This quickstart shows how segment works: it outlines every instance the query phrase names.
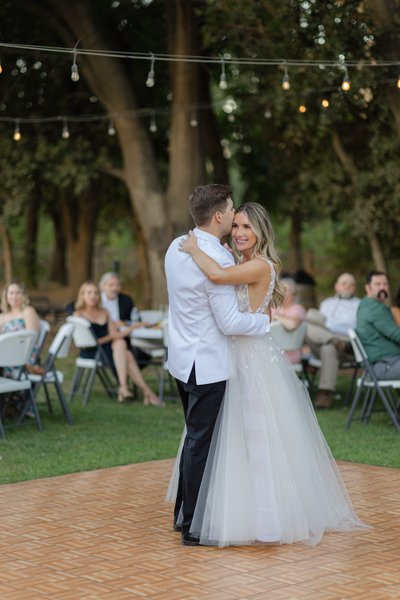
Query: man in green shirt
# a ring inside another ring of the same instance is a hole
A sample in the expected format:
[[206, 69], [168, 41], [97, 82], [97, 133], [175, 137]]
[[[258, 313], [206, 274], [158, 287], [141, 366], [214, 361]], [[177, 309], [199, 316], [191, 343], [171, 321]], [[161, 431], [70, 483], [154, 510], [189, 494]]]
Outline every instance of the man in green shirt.
[[387, 380], [400, 379], [400, 327], [395, 324], [390, 308], [384, 303], [388, 297], [389, 284], [386, 272], [372, 271], [367, 276], [365, 289], [367, 294], [360, 303], [357, 313], [356, 330], [367, 354], [369, 360], [373, 365], [377, 378]]

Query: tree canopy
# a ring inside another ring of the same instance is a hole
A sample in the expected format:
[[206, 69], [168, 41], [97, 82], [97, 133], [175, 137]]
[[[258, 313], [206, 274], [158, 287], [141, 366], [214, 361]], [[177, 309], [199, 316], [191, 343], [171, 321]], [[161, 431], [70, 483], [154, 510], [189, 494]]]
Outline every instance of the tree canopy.
[[[75, 288], [92, 273], [95, 233], [116, 226], [119, 219], [128, 222], [136, 242], [143, 301], [157, 303], [166, 299], [162, 265], [164, 252], [173, 236], [191, 226], [185, 203], [193, 187], [204, 182], [232, 182], [236, 203], [248, 200], [264, 203], [288, 238], [287, 268], [293, 271], [305, 268], [305, 248], [320, 257], [320, 239], [313, 248], [312, 234], [324, 221], [333, 233], [339, 265], [354, 270], [360, 264], [398, 272], [400, 201], [398, 175], [400, 116], [397, 55], [399, 3], [392, 0], [302, 1], [176, 0], [44, 0], [34, 6], [28, 0], [4, 1], [0, 9], [1, 58], [2, 62], [0, 114], [2, 190], [0, 195], [4, 253], [12, 257], [12, 227], [23, 218], [26, 231], [24, 275], [31, 284], [37, 284], [36, 251], [40, 218], [50, 219], [54, 226], [54, 246], [50, 276]], [[142, 60], [79, 53], [74, 56], [81, 77], [75, 83], [70, 76], [74, 55], [7, 47], [7, 43], [127, 53], [142, 53]], [[347, 92], [341, 89], [342, 78], [348, 75], [351, 85]], [[154, 85], [146, 85], [147, 74], [154, 69]], [[12, 140], [12, 129], [20, 129], [21, 141]], [[218, 85], [222, 71], [226, 77], [227, 87]], [[170, 59], [151, 61], [152, 55]], [[193, 62], [183, 57], [199, 57]]]

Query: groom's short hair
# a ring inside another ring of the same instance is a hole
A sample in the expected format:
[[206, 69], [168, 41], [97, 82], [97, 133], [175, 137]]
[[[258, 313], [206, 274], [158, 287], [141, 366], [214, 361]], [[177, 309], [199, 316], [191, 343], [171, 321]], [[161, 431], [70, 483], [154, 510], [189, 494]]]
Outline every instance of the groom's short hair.
[[209, 184], [211, 185], [198, 186], [190, 196], [188, 205], [190, 214], [192, 217], [196, 225], [201, 226], [209, 225], [214, 214], [219, 211], [224, 212], [226, 208], [228, 198], [232, 198], [232, 191], [231, 186], [219, 184]]

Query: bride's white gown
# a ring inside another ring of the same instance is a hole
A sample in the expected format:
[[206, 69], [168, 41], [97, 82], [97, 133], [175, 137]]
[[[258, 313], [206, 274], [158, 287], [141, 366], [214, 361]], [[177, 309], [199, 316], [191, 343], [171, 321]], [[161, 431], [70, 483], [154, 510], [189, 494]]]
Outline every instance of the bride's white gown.
[[[308, 392], [269, 333], [263, 339], [240, 336], [232, 338], [234, 374], [229, 381], [214, 433], [190, 532], [200, 536], [200, 544], [223, 546], [259, 542], [282, 543], [306, 542], [317, 545], [326, 530], [335, 531], [350, 530], [364, 526], [355, 513], [334, 459], [319, 427]], [[247, 286], [236, 286], [240, 311], [250, 311]], [[269, 263], [272, 271], [271, 284], [258, 312], [264, 312], [271, 299], [275, 280], [273, 265]], [[179, 453], [167, 496], [168, 501], [174, 499], [178, 475]]]

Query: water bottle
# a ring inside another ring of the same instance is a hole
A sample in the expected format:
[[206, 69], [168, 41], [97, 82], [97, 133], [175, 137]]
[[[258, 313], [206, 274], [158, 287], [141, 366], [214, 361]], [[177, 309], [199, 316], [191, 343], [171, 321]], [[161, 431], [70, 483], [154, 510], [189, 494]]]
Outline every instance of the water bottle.
[[136, 306], [134, 306], [131, 311], [130, 316], [130, 322], [133, 323], [139, 322], [141, 320], [140, 315], [140, 313]]

